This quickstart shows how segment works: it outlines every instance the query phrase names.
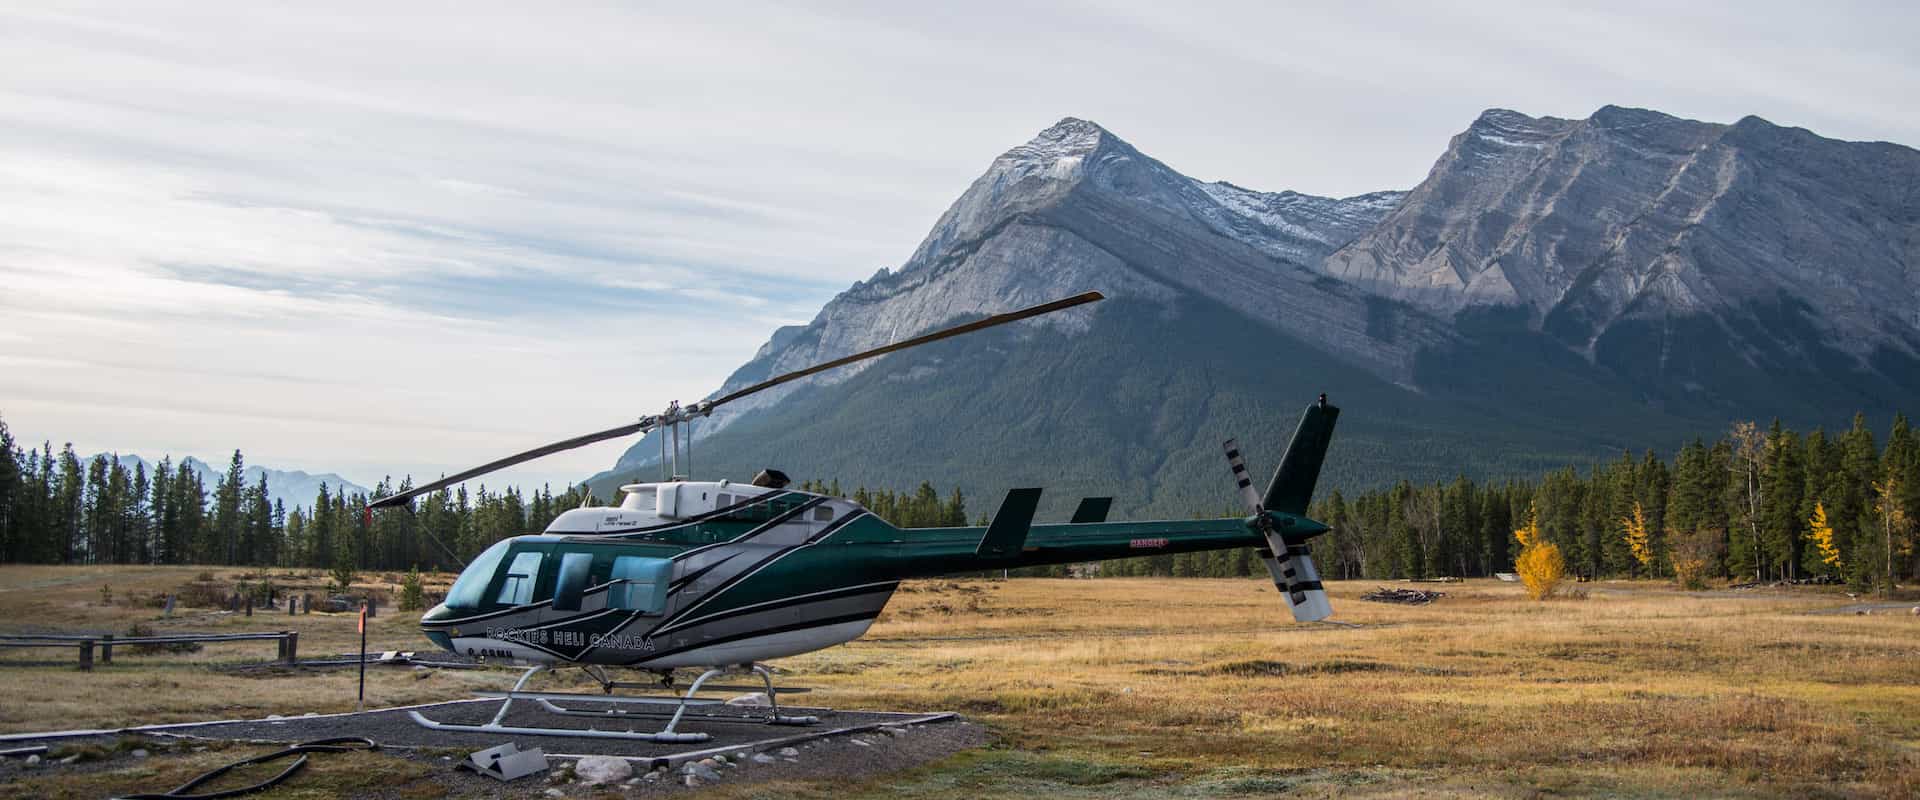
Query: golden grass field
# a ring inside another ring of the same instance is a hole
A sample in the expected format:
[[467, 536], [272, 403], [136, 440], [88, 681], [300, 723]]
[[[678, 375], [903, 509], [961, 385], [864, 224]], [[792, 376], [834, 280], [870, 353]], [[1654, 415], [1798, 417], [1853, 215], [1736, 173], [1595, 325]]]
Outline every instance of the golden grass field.
[[[855, 785], [784, 782], [716, 786], [720, 797], [1357, 797], [1604, 796], [1909, 797], [1920, 795], [1920, 619], [1905, 612], [1808, 614], [1852, 602], [1835, 590], [1812, 589], [1682, 593], [1653, 582], [1589, 584], [1587, 599], [1530, 602], [1516, 585], [1480, 580], [1440, 587], [1450, 596], [1426, 608], [1361, 602], [1367, 581], [1330, 584], [1339, 625], [1294, 625], [1271, 586], [1252, 579], [925, 581], [906, 586], [861, 642], [779, 662], [794, 684], [816, 687], [807, 702], [839, 707], [959, 711], [997, 731], [999, 745]], [[216, 646], [192, 655], [122, 655], [90, 674], [77, 672], [67, 651], [0, 652], [1, 732], [350, 710], [354, 671], [246, 676], [210, 671], [208, 662], [269, 659], [271, 641]], [[49, 627], [116, 629], [159, 617], [153, 608], [100, 604], [102, 582], [120, 596], [169, 590], [193, 579], [200, 568], [0, 566], [0, 628]], [[299, 629], [302, 657], [351, 652], [357, 645], [352, 615], [240, 617], [187, 608], [156, 627], [198, 631]], [[510, 671], [438, 671], [423, 679], [403, 670], [368, 670], [370, 703], [383, 706], [454, 698], [511, 683]], [[384, 792], [370, 774], [417, 775], [420, 762], [369, 754], [321, 768], [315, 796]], [[427, 650], [409, 615], [390, 611], [374, 621], [369, 649]], [[214, 752], [160, 767], [184, 774], [231, 759]], [[278, 584], [325, 583], [319, 573], [276, 574]], [[39, 789], [0, 782], [0, 793], [35, 797]], [[232, 581], [242, 570], [220, 568], [215, 578]]]

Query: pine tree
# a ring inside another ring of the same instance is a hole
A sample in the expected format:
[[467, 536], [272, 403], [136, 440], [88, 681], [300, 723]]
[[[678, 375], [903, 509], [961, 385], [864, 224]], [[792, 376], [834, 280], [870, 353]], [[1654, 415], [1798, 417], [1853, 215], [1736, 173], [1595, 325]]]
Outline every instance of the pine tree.
[[25, 495], [25, 486], [22, 478], [21, 459], [17, 451], [15, 440], [6, 425], [4, 420], [0, 418], [0, 560], [13, 560], [19, 548], [16, 542], [24, 531], [19, 529], [21, 502]]
[[1880, 478], [1881, 472], [1876, 445], [1863, 413], [1855, 416], [1852, 428], [1840, 440], [1841, 461], [1840, 471], [1835, 477], [1835, 488], [1827, 497], [1827, 510], [1848, 571], [1845, 577], [1855, 587], [1864, 589], [1873, 587], [1880, 560], [1869, 556], [1879, 549], [1871, 498], [1873, 484]]
[[1801, 441], [1797, 435], [1783, 429], [1776, 418], [1767, 436], [1767, 463], [1762, 483], [1764, 487], [1759, 542], [1762, 563], [1776, 578], [1789, 579], [1798, 577], [1798, 564], [1803, 537], [1801, 512], [1806, 482]]
[[62, 563], [77, 563], [86, 549], [84, 520], [86, 480], [78, 458], [73, 449], [71, 443], [67, 443], [61, 453], [54, 506], [55, 536], [63, 544], [59, 558]]
[[239, 563], [245, 524], [244, 510], [243, 506], [245, 487], [243, 459], [240, 450], [235, 450], [226, 473], [217, 485], [215, 492], [213, 515], [213, 531], [222, 563], [230, 564]]

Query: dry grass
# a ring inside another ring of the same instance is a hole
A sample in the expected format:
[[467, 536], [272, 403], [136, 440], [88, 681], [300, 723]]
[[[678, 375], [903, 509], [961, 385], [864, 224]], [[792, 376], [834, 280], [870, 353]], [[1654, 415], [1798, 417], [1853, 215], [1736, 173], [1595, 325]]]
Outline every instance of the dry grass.
[[[1531, 603], [1514, 584], [1469, 581], [1432, 606], [1412, 607], [1359, 602], [1371, 582], [1333, 585], [1339, 625], [1294, 625], [1271, 588], [1255, 581], [1110, 579], [923, 582], [900, 594], [866, 640], [780, 663], [827, 706], [961, 711], [997, 727], [1007, 745], [859, 786], [798, 784], [721, 788], [735, 796], [1102, 796], [1535, 796], [1539, 793], [1645, 796], [1901, 797], [1920, 793], [1920, 619], [1902, 614], [1811, 616], [1804, 611], [1847, 601], [1823, 591], [1681, 593], [1653, 584], [1595, 584], [1587, 600]], [[270, 643], [183, 655], [124, 657], [88, 676], [61, 666], [0, 666], [10, 685], [36, 687], [0, 706], [0, 728], [9, 731], [342, 710], [352, 706], [352, 672], [252, 678], [208, 671], [208, 662], [269, 658]], [[43, 625], [108, 629], [158, 617], [155, 610], [99, 606], [99, 583], [156, 588], [192, 579], [194, 569], [0, 567], [0, 616]], [[300, 629], [306, 655], [351, 651], [357, 644], [351, 615], [234, 617], [193, 611], [168, 624], [184, 630]], [[369, 696], [382, 705], [450, 698], [509, 681], [507, 673], [443, 672], [423, 681], [403, 670], [370, 672]], [[410, 616], [392, 612], [376, 620], [371, 649], [425, 649]], [[50, 650], [4, 657], [52, 660]]]

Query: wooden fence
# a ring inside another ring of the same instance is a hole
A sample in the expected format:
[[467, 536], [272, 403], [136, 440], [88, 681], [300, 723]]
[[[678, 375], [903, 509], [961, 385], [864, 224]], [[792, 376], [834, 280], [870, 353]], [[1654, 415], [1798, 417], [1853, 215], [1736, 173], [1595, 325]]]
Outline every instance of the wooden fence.
[[95, 647], [99, 649], [101, 663], [111, 664], [115, 645], [159, 645], [240, 641], [273, 640], [278, 642], [277, 660], [291, 666], [297, 663], [298, 631], [281, 631], [277, 632], [218, 634], [171, 634], [148, 636], [116, 636], [112, 634], [30, 634], [0, 635], [0, 648], [77, 648], [80, 670], [91, 670], [94, 664]]

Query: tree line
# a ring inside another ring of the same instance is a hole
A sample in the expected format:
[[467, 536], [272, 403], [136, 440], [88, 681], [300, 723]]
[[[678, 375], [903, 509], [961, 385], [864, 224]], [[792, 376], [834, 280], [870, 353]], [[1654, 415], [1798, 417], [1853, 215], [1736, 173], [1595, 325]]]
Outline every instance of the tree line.
[[[1666, 460], [1649, 451], [1521, 479], [1393, 485], [1348, 496], [1336, 490], [1317, 501], [1309, 514], [1334, 528], [1313, 546], [1325, 577], [1374, 579], [1483, 576], [1511, 570], [1519, 548], [1513, 534], [1532, 514], [1544, 540], [1557, 545], [1571, 571], [1582, 576], [1669, 576], [1690, 570], [1737, 581], [1828, 577], [1864, 588], [1920, 576], [1920, 442], [1904, 417], [1896, 417], [1883, 447], [1860, 415], [1838, 436], [1739, 422], [1712, 443], [1697, 438]], [[248, 485], [240, 451], [211, 490], [189, 467], [162, 460], [151, 473], [104, 454], [83, 462], [70, 447], [21, 449], [0, 422], [0, 561], [54, 563], [211, 563], [376, 569], [453, 568], [501, 538], [544, 528], [564, 510], [596, 501], [583, 485], [530, 492], [453, 489], [422, 496], [411, 514], [364, 514], [368, 502], [411, 487], [411, 479], [381, 481], [370, 494], [320, 490], [309, 507], [287, 510], [262, 478]], [[901, 528], [967, 525], [966, 498], [957, 488], [944, 496], [925, 480], [909, 492], [859, 487], [848, 498]], [[1137, 557], [1102, 565], [1098, 574], [1221, 577], [1264, 575], [1264, 568], [1250, 549]], [[802, 490], [843, 497], [839, 482], [807, 481]], [[1063, 575], [1071, 568], [1051, 565], [1022, 574]], [[1194, 516], [1238, 516], [1225, 507]]]
[[308, 508], [287, 509], [284, 499], [273, 497], [265, 475], [248, 484], [243, 453], [235, 450], [226, 471], [211, 488], [190, 466], [163, 458], [150, 472], [139, 462], [129, 471], [114, 454], [82, 460], [69, 444], [56, 452], [48, 441], [36, 449], [19, 447], [4, 420], [0, 420], [0, 562], [53, 563], [215, 564], [390, 570], [455, 568], [499, 539], [543, 528], [562, 512], [590, 501], [583, 484], [555, 494], [548, 486], [524, 495], [519, 489], [435, 492], [416, 500], [414, 514], [364, 514], [368, 502], [410, 488], [412, 479], [384, 480], [369, 494], [321, 486]]
[[1650, 451], [1637, 457], [1629, 453], [1579, 469], [1569, 466], [1533, 480], [1478, 483], [1463, 477], [1441, 484], [1416, 486], [1404, 483], [1346, 498], [1336, 491], [1316, 504], [1313, 514], [1336, 530], [1316, 545], [1324, 574], [1334, 577], [1382, 578], [1486, 575], [1509, 570], [1518, 548], [1512, 534], [1533, 512], [1542, 535], [1564, 554], [1569, 570], [1580, 576], [1671, 576], [1693, 570], [1739, 582], [1828, 578], [1866, 589], [1920, 576], [1914, 519], [1920, 516], [1920, 442], [1904, 417], [1896, 417], [1882, 447], [1860, 414], [1849, 429], [1834, 437], [1819, 429], [1801, 435], [1776, 421], [1766, 429], [1741, 421], [1712, 443], [1697, 438], [1665, 461]]

